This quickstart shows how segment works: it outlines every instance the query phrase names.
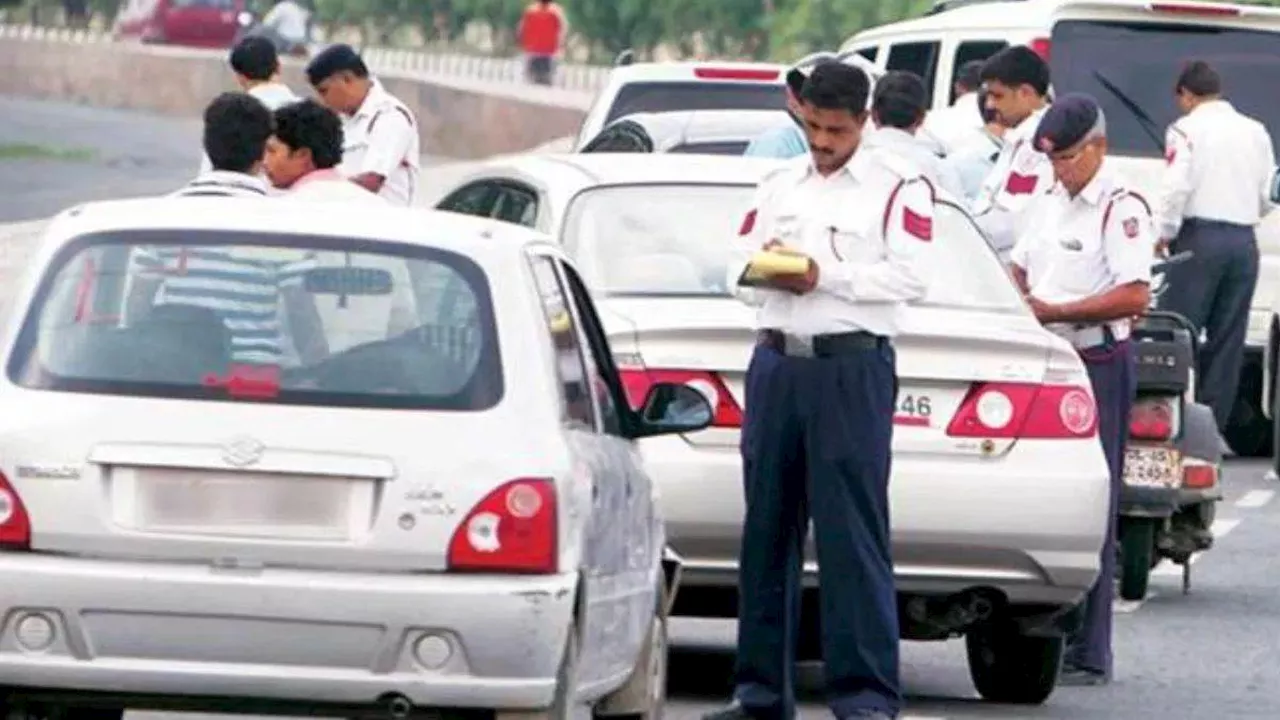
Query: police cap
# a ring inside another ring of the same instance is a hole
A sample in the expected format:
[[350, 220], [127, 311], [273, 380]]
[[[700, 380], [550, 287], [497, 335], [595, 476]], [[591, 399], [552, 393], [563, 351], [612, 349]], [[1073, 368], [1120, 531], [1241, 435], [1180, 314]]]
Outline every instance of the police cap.
[[314, 56], [306, 66], [306, 73], [310, 84], [314, 87], [339, 72], [350, 71], [358, 77], [365, 77], [369, 74], [367, 67], [359, 55], [349, 44], [336, 44], [325, 48]]
[[1033, 137], [1033, 146], [1041, 152], [1050, 153], [1068, 149], [1088, 138], [1105, 135], [1105, 121], [1102, 111], [1097, 102], [1092, 96], [1081, 93], [1067, 93], [1056, 99], [1044, 114]]

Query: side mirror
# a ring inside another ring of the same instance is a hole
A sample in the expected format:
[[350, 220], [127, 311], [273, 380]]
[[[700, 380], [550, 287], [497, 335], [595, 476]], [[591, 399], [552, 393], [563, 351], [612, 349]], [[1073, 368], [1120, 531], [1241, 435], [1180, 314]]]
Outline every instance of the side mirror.
[[713, 419], [713, 410], [703, 394], [691, 386], [677, 383], [656, 383], [650, 387], [644, 403], [639, 412], [640, 425], [636, 434], [636, 438], [693, 432], [708, 427]]
[[633, 64], [635, 59], [634, 53], [632, 49], [628, 48], [623, 50], [615, 57], [614, 64], [615, 67], [624, 67]]
[[1269, 193], [1269, 198], [1271, 202], [1280, 204], [1280, 168], [1276, 168], [1272, 174]]

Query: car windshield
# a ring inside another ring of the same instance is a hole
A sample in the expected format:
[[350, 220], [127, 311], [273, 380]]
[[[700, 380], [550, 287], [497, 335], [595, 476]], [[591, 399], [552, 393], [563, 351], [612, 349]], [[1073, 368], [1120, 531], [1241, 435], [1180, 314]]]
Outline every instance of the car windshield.
[[[607, 296], [644, 297], [701, 297], [730, 295], [726, 274], [741, 223], [754, 197], [754, 187], [746, 185], [648, 184], [601, 187], [579, 195], [567, 211], [563, 242], [594, 292]], [[1002, 312], [1022, 312], [1025, 306], [998, 258], [967, 214], [952, 203], [940, 202], [935, 207], [932, 281], [921, 305]]]
[[615, 98], [605, 120], [606, 124], [626, 115], [643, 112], [665, 112], [691, 110], [787, 110], [784, 86], [775, 83], [731, 82], [638, 82], [624, 85]]
[[1194, 58], [1207, 61], [1221, 74], [1226, 97], [1241, 111], [1260, 120], [1270, 130], [1280, 129], [1280, 99], [1275, 92], [1273, 79], [1280, 73], [1280, 56], [1275, 52], [1280, 34], [1264, 31], [1185, 24], [1128, 22], [1059, 21], [1052, 32], [1051, 72], [1056, 93], [1085, 92], [1097, 98], [1106, 114], [1109, 151], [1123, 155], [1156, 157], [1162, 155], [1165, 128], [1178, 117], [1173, 88], [1179, 68], [1186, 60]]
[[299, 405], [456, 410], [483, 410], [501, 399], [502, 377], [487, 280], [480, 267], [463, 256], [436, 249], [325, 238], [204, 231], [182, 232], [148, 230], [96, 234], [78, 238], [57, 255], [41, 281], [6, 369], [10, 380], [21, 387], [42, 390], [207, 400], [244, 400]]

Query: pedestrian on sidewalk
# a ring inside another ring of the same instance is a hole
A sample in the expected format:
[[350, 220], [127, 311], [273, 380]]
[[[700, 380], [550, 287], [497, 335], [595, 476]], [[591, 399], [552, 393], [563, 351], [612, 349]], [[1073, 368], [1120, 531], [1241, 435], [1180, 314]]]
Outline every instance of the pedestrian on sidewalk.
[[536, 0], [525, 9], [518, 26], [517, 35], [525, 55], [525, 72], [527, 81], [534, 84], [551, 85], [553, 80], [555, 59], [562, 49], [567, 30], [567, 23], [562, 8], [552, 0]]

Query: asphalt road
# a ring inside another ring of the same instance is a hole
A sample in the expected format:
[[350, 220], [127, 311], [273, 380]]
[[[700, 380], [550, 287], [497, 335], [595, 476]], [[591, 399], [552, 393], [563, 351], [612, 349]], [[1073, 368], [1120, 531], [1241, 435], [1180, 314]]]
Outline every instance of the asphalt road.
[[[1280, 503], [1274, 503], [1278, 483], [1264, 478], [1265, 462], [1237, 461], [1228, 464], [1225, 480], [1227, 496], [1218, 513], [1218, 545], [1195, 563], [1192, 594], [1182, 596], [1178, 571], [1158, 568], [1149, 599], [1141, 603], [1119, 604], [1116, 625], [1117, 682], [1105, 688], [1062, 688], [1040, 708], [992, 706], [978, 701], [968, 678], [962, 642], [905, 645], [902, 666], [909, 703], [907, 718], [1127, 719], [1154, 718], [1173, 720], [1280, 717], [1280, 552]], [[184, 182], [197, 166], [197, 123], [48, 103], [0, 99], [0, 223], [39, 218], [83, 200], [163, 192]], [[727, 695], [733, 655], [733, 622], [677, 620], [673, 627], [671, 701], [665, 714], [673, 720], [689, 720], [716, 706]], [[25, 254], [11, 244], [0, 248], [0, 284], [9, 285]], [[812, 684], [808, 683], [803, 718], [828, 717]], [[429, 183], [443, 182], [457, 168], [436, 166], [423, 174]], [[132, 713], [133, 720], [178, 720], [161, 713]], [[4, 150], [24, 145], [47, 150]], [[34, 157], [62, 153], [65, 158]]]

